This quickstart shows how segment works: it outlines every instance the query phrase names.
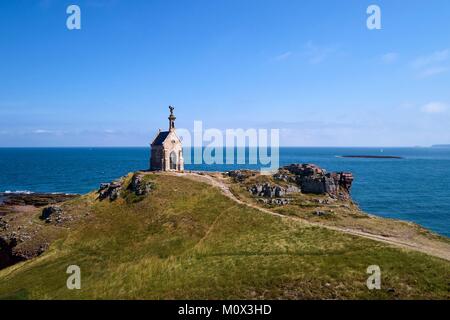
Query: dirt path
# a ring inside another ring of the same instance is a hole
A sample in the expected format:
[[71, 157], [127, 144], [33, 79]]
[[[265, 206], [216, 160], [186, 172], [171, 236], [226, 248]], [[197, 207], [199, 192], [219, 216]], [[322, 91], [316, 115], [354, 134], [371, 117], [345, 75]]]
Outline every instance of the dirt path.
[[433, 246], [411, 241], [410, 239], [403, 239], [383, 236], [353, 229], [329, 225], [313, 222], [300, 218], [279, 214], [253, 204], [245, 202], [237, 198], [230, 190], [226, 183], [209, 175], [202, 175], [195, 173], [175, 173], [176, 175], [185, 177], [210, 184], [211, 185], [220, 189], [224, 195], [238, 203], [255, 209], [265, 213], [285, 219], [292, 219], [312, 226], [316, 226], [353, 235], [370, 239], [406, 249], [417, 251], [441, 258], [450, 261], [450, 244], [443, 243], [439, 242], [439, 245]]

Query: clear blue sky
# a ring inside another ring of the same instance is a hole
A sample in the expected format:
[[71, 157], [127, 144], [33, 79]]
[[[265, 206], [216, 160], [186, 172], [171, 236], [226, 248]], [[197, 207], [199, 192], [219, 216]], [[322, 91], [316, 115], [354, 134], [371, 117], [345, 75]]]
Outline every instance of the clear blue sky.
[[[157, 129], [167, 127], [168, 104], [174, 104], [178, 127], [192, 128], [194, 120], [202, 120], [205, 127], [224, 128], [281, 128], [281, 145], [296, 146], [406, 146], [450, 143], [450, 0], [410, 0], [382, 1], [349, 0], [309, 1], [291, 0], [191, 0], [187, 1], [111, 0], [72, 1], [52, 0], [0, 1], [0, 146], [146, 146]], [[74, 3], [81, 7], [82, 30], [69, 31], [66, 27], [66, 7]], [[382, 30], [368, 30], [366, 8], [371, 4], [380, 5], [382, 12]]]

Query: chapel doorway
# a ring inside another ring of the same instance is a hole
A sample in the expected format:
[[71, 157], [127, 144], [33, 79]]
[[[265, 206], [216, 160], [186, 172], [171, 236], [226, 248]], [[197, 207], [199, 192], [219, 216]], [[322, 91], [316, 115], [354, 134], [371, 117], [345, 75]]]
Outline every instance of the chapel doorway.
[[176, 151], [172, 151], [170, 154], [170, 169], [173, 170], [177, 170], [177, 156], [175, 152]]

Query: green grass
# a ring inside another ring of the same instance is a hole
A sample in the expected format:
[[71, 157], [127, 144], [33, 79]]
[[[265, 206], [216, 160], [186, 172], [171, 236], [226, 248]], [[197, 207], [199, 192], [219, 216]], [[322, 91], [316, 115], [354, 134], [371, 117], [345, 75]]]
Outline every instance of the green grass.
[[[90, 217], [69, 230], [40, 257], [0, 271], [0, 298], [7, 299], [217, 299], [263, 298], [304, 299], [338, 299], [449, 298], [450, 263], [418, 253], [392, 248], [380, 243], [268, 215], [234, 202], [210, 186], [179, 177], [152, 174], [147, 178], [157, 185], [150, 195], [136, 201], [128, 194], [114, 202], [97, 202], [92, 194], [65, 206], [67, 210], [89, 210]], [[374, 263], [382, 269], [382, 290], [369, 291], [366, 286], [366, 268]], [[82, 275], [82, 290], [68, 290], [66, 286], [66, 267], [73, 264], [80, 266]]]

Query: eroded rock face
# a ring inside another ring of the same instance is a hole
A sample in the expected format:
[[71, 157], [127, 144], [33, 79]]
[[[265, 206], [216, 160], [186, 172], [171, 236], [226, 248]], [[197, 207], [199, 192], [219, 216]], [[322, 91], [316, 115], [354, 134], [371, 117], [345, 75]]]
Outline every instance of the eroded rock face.
[[351, 187], [354, 180], [353, 173], [343, 172], [339, 174], [341, 175], [340, 176], [339, 185], [343, 187], [347, 192], [350, 192]]
[[134, 174], [130, 183], [128, 187], [129, 190], [134, 192], [136, 196], [142, 196], [147, 194], [151, 192], [154, 187], [153, 183], [152, 183], [148, 181], [144, 181], [144, 176], [140, 174], [136, 173], [137, 174]]

